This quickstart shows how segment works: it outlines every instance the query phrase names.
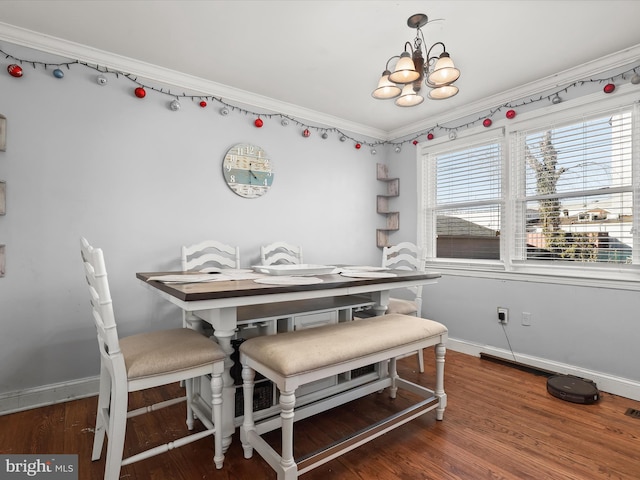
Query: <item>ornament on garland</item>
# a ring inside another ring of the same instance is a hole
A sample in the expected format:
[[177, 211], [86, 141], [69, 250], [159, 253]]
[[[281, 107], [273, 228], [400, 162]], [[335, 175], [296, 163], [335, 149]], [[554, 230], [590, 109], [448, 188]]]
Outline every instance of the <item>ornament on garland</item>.
[[328, 136], [327, 132], [323, 132], [321, 136], [323, 140], [324, 139], [327, 139], [328, 137]]
[[516, 114], [515, 110], [512, 109], [507, 111], [505, 116], [506, 116], [507, 119], [511, 119], [515, 118]]
[[203, 100], [199, 102], [199, 106], [203, 108], [205, 108], [207, 106], [207, 102]]
[[488, 128], [489, 127], [492, 125], [492, 120], [488, 118], [487, 118], [483, 120], [483, 126]]
[[59, 78], [57, 79], [62, 79], [64, 76], [64, 72], [60, 69], [55, 69], [53, 72], [54, 77]]
[[374, 148], [372, 148], [370, 152], [372, 154], [370, 155], [375, 155], [377, 154], [377, 150]]
[[640, 84], [640, 74], [636, 73], [635, 73], [631, 79], [631, 83], [635, 85]]
[[455, 131], [450, 131], [449, 135], [449, 139], [451, 140], [455, 140], [457, 137], [457, 135]]
[[346, 136], [342, 135], [340, 138], [340, 140], [341, 142], [345, 142], [346, 140]]
[[134, 91], [135, 96], [142, 99], [143, 98], [146, 96], [146, 92], [144, 88], [142, 87], [137, 87]]
[[401, 148], [398, 144], [394, 149], [395, 153], [399, 153], [401, 152]]
[[560, 98], [558, 94], [557, 94], [553, 97], [552, 102], [554, 104], [558, 104], [562, 102], [561, 96]]
[[265, 124], [261, 118], [257, 118], [254, 122], [255, 127], [260, 128]]
[[103, 86], [107, 84], [108, 83], [108, 79], [103, 75], [99, 75], [96, 77], [96, 81], [99, 85]]
[[612, 93], [615, 89], [616, 88], [615, 84], [611, 83], [608, 83], [603, 89], [604, 93], [608, 93], [606, 94]]
[[356, 143], [355, 146], [356, 149], [361, 149], [361, 145], [360, 143]]
[[417, 146], [419, 142], [417, 141], [419, 140], [413, 140], [413, 142], [412, 142], [414, 146]]
[[289, 125], [289, 120], [285, 118], [281, 120], [281, 124], [284, 128], [285, 127]]
[[7, 68], [8, 73], [12, 76], [18, 78], [23, 76], [23, 68], [16, 64], [9, 64]]
[[223, 116], [225, 116], [229, 114], [229, 112], [228, 108], [224, 107], [223, 108], [219, 110], [221, 111], [219, 113]]
[[434, 134], [430, 132], [430, 133], [427, 134], [427, 139], [429, 140], [433, 140], [434, 138]]
[[170, 103], [170, 109], [173, 111], [178, 111], [181, 107], [181, 105], [177, 99], [175, 99], [171, 102]]
[[302, 137], [308, 138], [311, 134], [311, 132], [307, 129], [305, 129], [302, 134], [304, 136]]

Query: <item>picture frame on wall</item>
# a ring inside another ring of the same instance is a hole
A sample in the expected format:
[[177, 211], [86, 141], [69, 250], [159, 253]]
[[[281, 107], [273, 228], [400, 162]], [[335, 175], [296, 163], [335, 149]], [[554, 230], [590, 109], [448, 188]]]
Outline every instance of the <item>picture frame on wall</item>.
[[5, 215], [6, 213], [6, 182], [4, 181], [0, 181], [0, 215]]
[[6, 129], [7, 121], [5, 116], [1, 114], [0, 115], [0, 151], [6, 151]]

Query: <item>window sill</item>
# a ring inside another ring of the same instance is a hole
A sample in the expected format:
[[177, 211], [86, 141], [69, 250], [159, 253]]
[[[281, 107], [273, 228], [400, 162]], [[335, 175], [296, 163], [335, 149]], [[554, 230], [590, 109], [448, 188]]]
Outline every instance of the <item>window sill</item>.
[[553, 274], [549, 274], [549, 267], [544, 267], [544, 272], [539, 268], [522, 266], [510, 271], [505, 270], [504, 266], [475, 264], [458, 265], [446, 264], [440, 264], [436, 262], [427, 263], [427, 269], [438, 271], [444, 276], [455, 276], [514, 281], [552, 284], [625, 290], [640, 291], [640, 274], [637, 270], [632, 271], [612, 270], [601, 271], [597, 269], [592, 269], [579, 271], [563, 268]]

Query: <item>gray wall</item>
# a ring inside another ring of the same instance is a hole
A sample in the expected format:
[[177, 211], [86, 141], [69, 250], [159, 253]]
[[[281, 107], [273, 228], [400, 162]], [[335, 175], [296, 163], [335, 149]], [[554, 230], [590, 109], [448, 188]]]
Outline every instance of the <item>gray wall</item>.
[[[7, 215], [0, 218], [0, 244], [6, 244], [6, 275], [0, 282], [0, 394], [98, 375], [98, 352], [79, 255], [79, 236], [104, 249], [121, 335], [180, 324], [178, 311], [142, 287], [135, 278], [135, 272], [179, 269], [180, 246], [211, 238], [240, 247], [243, 267], [258, 263], [260, 244], [282, 240], [303, 246], [307, 263], [379, 263], [380, 250], [376, 246], [376, 227], [380, 219], [376, 212], [376, 163], [384, 160], [384, 149], [373, 157], [367, 147], [357, 151], [351, 142], [340, 142], [337, 133], [324, 140], [316, 130], [306, 139], [297, 125], [282, 126], [279, 119], [267, 119], [260, 130], [253, 125], [254, 118], [236, 111], [222, 117], [216, 104], [203, 109], [186, 99], [177, 113], [167, 107], [171, 99], [149, 91], [144, 101], [133, 96], [133, 83], [111, 75], [107, 86], [98, 86], [93, 70], [75, 66], [62, 80], [54, 78], [51, 71], [24, 65], [25, 75], [20, 80], [0, 73], [0, 112], [8, 118], [7, 151], [0, 153], [0, 179], [7, 182]], [[241, 141], [262, 146], [274, 161], [275, 177], [272, 190], [260, 199], [243, 199], [232, 192], [223, 181], [221, 162], [227, 149]], [[13, 55], [32, 58], [32, 50], [11, 48]]]

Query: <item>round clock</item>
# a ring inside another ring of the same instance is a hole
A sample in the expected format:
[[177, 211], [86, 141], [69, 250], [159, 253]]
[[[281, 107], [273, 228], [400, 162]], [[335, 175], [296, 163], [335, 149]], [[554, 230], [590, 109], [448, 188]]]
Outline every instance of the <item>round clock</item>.
[[225, 180], [229, 187], [237, 194], [246, 198], [257, 198], [268, 192], [271, 187], [274, 175], [271, 161], [264, 150], [260, 147], [249, 144], [237, 144], [230, 148], [225, 155], [223, 162], [223, 172]]

